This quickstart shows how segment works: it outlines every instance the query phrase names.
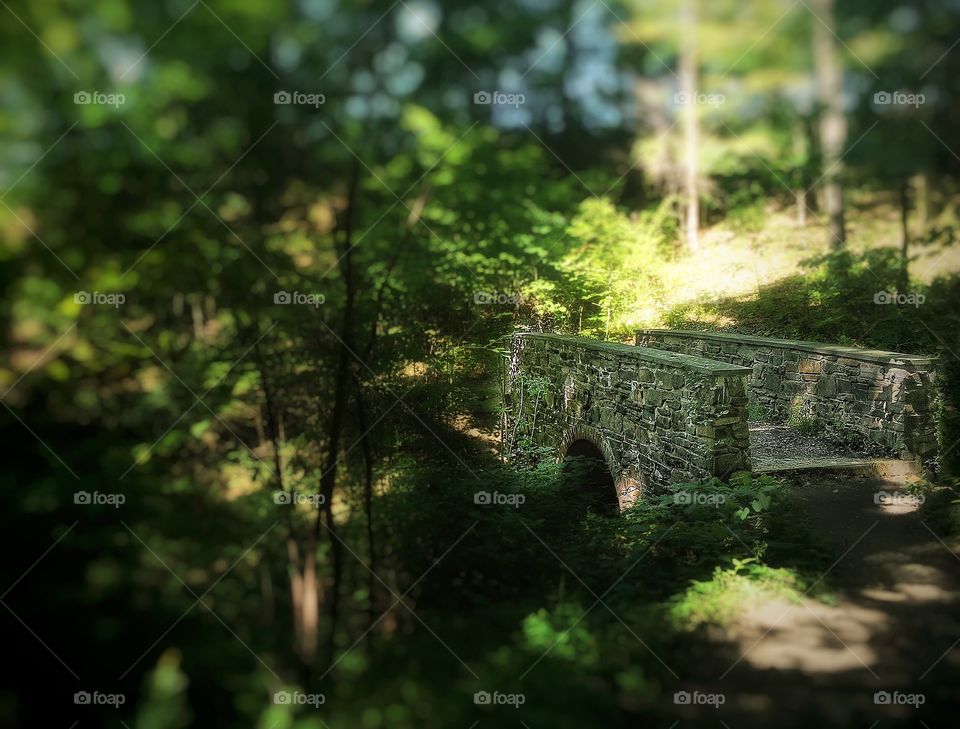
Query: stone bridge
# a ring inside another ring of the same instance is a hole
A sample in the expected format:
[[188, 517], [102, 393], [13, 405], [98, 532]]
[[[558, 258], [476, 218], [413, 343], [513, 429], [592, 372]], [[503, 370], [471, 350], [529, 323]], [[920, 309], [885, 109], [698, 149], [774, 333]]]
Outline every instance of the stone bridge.
[[660, 489], [673, 482], [689, 482], [713, 475], [722, 477], [750, 467], [747, 421], [747, 368], [689, 355], [578, 337], [528, 333], [513, 336], [505, 396], [509, 415], [506, 432], [528, 437], [535, 443], [557, 448], [557, 458], [600, 452], [613, 479], [620, 508], [629, 507], [646, 489]]
[[661, 329], [638, 331], [637, 345], [703, 357], [751, 368], [748, 381], [751, 401], [783, 420], [792, 408], [803, 410], [837, 436], [851, 444], [920, 463], [934, 459], [938, 450], [937, 435], [935, 372], [936, 358], [818, 343], [719, 333]]
[[627, 508], [647, 491], [660, 491], [670, 483], [691, 482], [710, 477], [725, 478], [737, 471], [752, 469], [747, 408], [760, 406], [782, 417], [792, 407], [808, 408], [820, 418], [828, 418], [851, 435], [906, 460], [921, 460], [935, 455], [933, 359], [800, 342], [733, 335], [665, 330], [645, 330], [637, 334], [637, 346], [555, 334], [519, 333], [512, 337], [505, 387], [505, 445], [509, 454], [521, 439], [552, 449], [559, 461], [578, 455], [601, 457], [612, 479], [620, 509]]

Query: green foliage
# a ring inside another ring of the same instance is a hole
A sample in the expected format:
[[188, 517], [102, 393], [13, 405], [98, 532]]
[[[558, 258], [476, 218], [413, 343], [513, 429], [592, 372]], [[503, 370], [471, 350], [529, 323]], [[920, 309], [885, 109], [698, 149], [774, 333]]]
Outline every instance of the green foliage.
[[168, 651], [162, 655], [153, 671], [147, 678], [147, 683], [135, 725], [136, 729], [181, 729], [190, 725], [191, 717], [186, 694], [190, 679], [180, 669], [181, 656], [176, 652]]
[[[723, 87], [731, 102], [700, 116], [704, 245], [699, 253], [680, 250], [682, 154], [677, 109], [665, 109], [680, 37], [673, 0], [571, 10], [569, 3], [437, 2], [65, 0], [11, 5], [0, 33], [0, 157], [4, 423], [10, 458], [3, 473], [3, 531], [12, 546], [10, 609], [26, 617], [7, 647], [25, 663], [4, 695], [1, 721], [24, 726], [70, 726], [48, 716], [50, 656], [36, 651], [38, 635], [92, 687], [122, 683], [129, 699], [121, 712], [89, 709], [79, 724], [155, 729], [194, 726], [284, 728], [470, 726], [504, 719], [471, 703], [472, 693], [488, 684], [506, 688], [537, 661], [525, 682], [529, 726], [628, 725], [663, 693], [662, 668], [610, 613], [589, 609], [598, 594], [649, 646], [684, 657], [666, 606], [681, 604], [695, 623], [728, 618], [735, 595], [824, 565], [782, 484], [758, 477], [691, 485], [648, 498], [620, 518], [582, 482], [595, 463], [553, 464], [553, 450], [533, 438], [544, 382], [523, 382], [524, 414], [509, 444], [517, 467], [501, 464], [494, 432], [499, 407], [490, 342], [520, 327], [627, 338], [639, 324], [728, 325], [753, 332], [943, 353], [947, 443], [960, 438], [958, 411], [958, 282], [952, 273], [910, 286], [929, 301], [922, 312], [872, 305], [873, 292], [901, 285], [902, 256], [890, 244], [898, 227], [866, 207], [919, 171], [934, 175], [927, 230], [916, 231], [912, 255], [949, 252], [958, 226], [950, 196], [957, 76], [949, 54], [937, 65], [916, 50], [946, 51], [956, 35], [943, 8], [919, 16], [914, 33], [890, 36], [888, 6], [863, 4], [843, 9], [844, 36], [887, 78], [924, 79], [938, 94], [919, 119], [875, 118], [868, 89], [855, 90], [846, 181], [857, 205], [848, 212], [859, 248], [827, 256], [809, 242], [822, 232], [770, 225], [821, 172], [809, 134], [816, 117], [783, 90], [806, 87], [810, 69], [808, 13], [784, 14], [780, 2], [702, 4], [703, 83]], [[316, 559], [316, 659], [299, 656], [294, 586]], [[270, 702], [282, 685], [323, 691], [331, 709], [318, 714]], [[471, 103], [473, 93], [513, 79], [528, 93], [522, 109]], [[75, 503], [74, 494], [111, 489], [127, 497], [116, 513]], [[760, 252], [793, 261], [799, 251], [816, 259], [796, 272], [755, 266]], [[281, 90], [326, 94], [322, 106], [273, 103]], [[325, 488], [329, 509], [275, 503], [278, 490], [317, 499]], [[479, 491], [526, 499], [517, 507], [495, 508], [474, 502]], [[123, 105], [74, 103], [75, 93], [123, 93]], [[82, 303], [82, 291], [125, 297], [119, 306]], [[282, 292], [304, 294], [312, 303], [282, 302]], [[732, 293], [720, 285], [739, 276], [749, 283]]]
[[955, 540], [960, 539], [960, 488], [954, 479], [953, 483], [938, 485], [932, 485], [922, 481], [907, 492], [917, 495], [922, 495], [924, 499], [922, 508], [924, 521], [929, 524], [931, 528], [948, 540]]
[[788, 411], [787, 424], [800, 433], [807, 436], [814, 435], [824, 430], [824, 426], [822, 422], [807, 404], [801, 399], [795, 399], [789, 406]]
[[724, 625], [759, 603], [774, 598], [798, 601], [804, 592], [804, 584], [795, 571], [784, 568], [773, 568], [756, 562], [755, 558], [739, 559], [734, 558], [730, 569], [717, 567], [709, 580], [693, 581], [690, 587], [670, 605], [670, 616], [680, 629], [691, 630], [706, 625]]
[[768, 408], [751, 401], [747, 407], [748, 422], [765, 423], [776, 423], [778, 419], [776, 414]]

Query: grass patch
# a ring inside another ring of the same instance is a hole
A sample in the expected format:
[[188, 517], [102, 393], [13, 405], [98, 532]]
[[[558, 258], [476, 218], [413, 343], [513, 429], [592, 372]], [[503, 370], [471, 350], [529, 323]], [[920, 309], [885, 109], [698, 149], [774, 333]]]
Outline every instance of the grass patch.
[[729, 568], [717, 567], [710, 579], [692, 582], [686, 591], [669, 604], [669, 613], [672, 624], [679, 630], [693, 630], [705, 625], [725, 625], [749, 609], [767, 600], [779, 598], [797, 602], [801, 599], [806, 588], [804, 580], [792, 569], [771, 567], [761, 563], [755, 558], [733, 559], [733, 566]]
[[768, 424], [778, 422], [777, 414], [773, 410], [753, 402], [749, 402], [747, 409], [748, 422]]

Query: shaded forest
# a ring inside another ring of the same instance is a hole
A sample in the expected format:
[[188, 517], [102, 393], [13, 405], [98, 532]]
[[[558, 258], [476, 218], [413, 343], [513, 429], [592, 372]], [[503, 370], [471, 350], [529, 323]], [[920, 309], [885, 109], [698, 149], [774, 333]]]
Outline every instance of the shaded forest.
[[[506, 459], [502, 386], [506, 335], [542, 330], [629, 343], [643, 327], [715, 330], [939, 356], [939, 458], [922, 473], [923, 524], [955, 556], [960, 535], [960, 259], [956, 242], [960, 196], [960, 6], [947, 0], [771, 0], [465, 1], [70, 0], [0, 3], [0, 214], [3, 428], [9, 454], [3, 473], [5, 643], [17, 666], [0, 693], [0, 723], [11, 726], [246, 727], [676, 726], [676, 693], [709, 655], [721, 671], [738, 659], [711, 650], [709, 640], [756, 598], [833, 600], [830, 571], [840, 553], [811, 521], [793, 484], [756, 473], [651, 495], [621, 515], [603, 507], [578, 473], [520, 434]], [[960, 666], [948, 625], [923, 712], [884, 721], [946, 720]], [[759, 722], [787, 726], [831, 721], [814, 701], [803, 711]], [[879, 719], [856, 701], [836, 725]], [[522, 497], [495, 508], [475, 502], [478, 491]], [[691, 489], [724, 497], [705, 503], [675, 498]]]

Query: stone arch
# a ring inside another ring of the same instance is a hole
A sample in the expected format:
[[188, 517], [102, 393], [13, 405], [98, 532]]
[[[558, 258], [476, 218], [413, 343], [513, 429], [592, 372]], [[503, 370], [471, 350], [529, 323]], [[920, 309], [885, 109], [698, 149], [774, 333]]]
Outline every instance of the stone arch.
[[642, 493], [642, 482], [632, 470], [624, 467], [610, 443], [600, 430], [589, 425], [577, 424], [564, 431], [558, 448], [557, 463], [563, 463], [572, 445], [580, 441], [585, 441], [593, 445], [602, 455], [613, 481], [620, 510], [622, 511], [635, 503]]

